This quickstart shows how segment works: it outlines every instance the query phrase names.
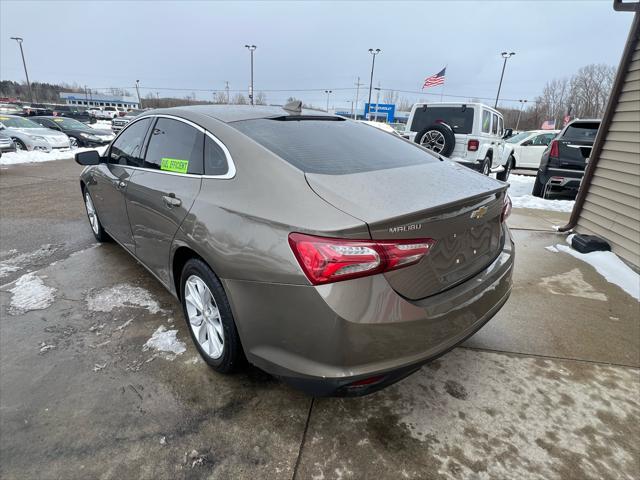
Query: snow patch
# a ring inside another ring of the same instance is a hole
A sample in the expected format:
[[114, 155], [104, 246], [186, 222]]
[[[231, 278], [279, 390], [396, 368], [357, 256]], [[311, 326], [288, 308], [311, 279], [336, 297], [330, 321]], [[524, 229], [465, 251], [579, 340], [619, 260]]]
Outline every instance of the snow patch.
[[582, 272], [577, 268], [568, 272], [552, 276], [542, 278], [539, 285], [547, 289], [550, 293], [558, 295], [565, 295], [602, 301], [606, 301], [608, 296], [595, 290], [593, 286], [584, 280]]
[[186, 347], [185, 343], [177, 339], [177, 330], [168, 330], [162, 325], [160, 325], [149, 340], [143, 345], [143, 352], [152, 349], [162, 352], [172, 353], [176, 355], [182, 354], [186, 351]]
[[119, 284], [90, 294], [86, 299], [88, 310], [104, 312], [109, 312], [118, 307], [141, 307], [146, 309], [153, 314], [158, 313], [162, 311], [159, 304], [147, 290], [127, 284]]
[[57, 289], [45, 285], [42, 278], [32, 273], [28, 273], [17, 279], [13, 288], [8, 291], [12, 293], [10, 304], [10, 309], [20, 313], [33, 310], [39, 310], [48, 308], [54, 301], [54, 294]]
[[106, 150], [106, 146], [93, 148], [80, 148], [72, 150], [66, 150], [62, 151], [56, 150], [50, 152], [36, 151], [26, 151], [10, 152], [4, 153], [0, 159], [0, 165], [12, 165], [30, 163], [38, 163], [59, 160], [66, 160], [73, 159], [75, 154], [84, 151], [97, 150], [102, 156]]
[[20, 270], [29, 265], [40, 261], [56, 252], [60, 247], [60, 245], [55, 245], [45, 244], [36, 250], [29, 252], [16, 255], [17, 250], [13, 249], [2, 256], [14, 255], [1, 261], [0, 262], [0, 278], [2, 278], [13, 272]]
[[575, 203], [575, 200], [560, 200], [544, 199], [535, 197], [531, 194], [535, 180], [535, 176], [515, 175], [510, 175], [507, 181], [510, 185], [508, 191], [514, 208], [523, 208], [549, 210], [560, 212], [571, 212]]
[[554, 253], [558, 253], [559, 252], [558, 249], [554, 246], [553, 245], [549, 246], [543, 247], [547, 250]]
[[[640, 275], [635, 272], [621, 260], [612, 252], [606, 251], [599, 251], [583, 254], [565, 245], [558, 244], [556, 247], [559, 251], [566, 253], [589, 264], [595, 268], [597, 272], [605, 278], [609, 282], [618, 286], [637, 300], [640, 301]], [[566, 241], [571, 241], [568, 236]]]

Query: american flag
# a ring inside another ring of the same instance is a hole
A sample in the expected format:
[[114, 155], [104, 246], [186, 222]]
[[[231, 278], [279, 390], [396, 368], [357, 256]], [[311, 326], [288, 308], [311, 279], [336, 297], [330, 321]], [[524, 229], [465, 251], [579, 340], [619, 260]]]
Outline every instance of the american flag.
[[436, 74], [426, 78], [422, 88], [427, 88], [439, 85], [443, 85], [445, 81], [445, 75], [446, 67]]
[[553, 120], [546, 120], [542, 123], [541, 128], [543, 130], [554, 130], [555, 128], [555, 119], [551, 119]]

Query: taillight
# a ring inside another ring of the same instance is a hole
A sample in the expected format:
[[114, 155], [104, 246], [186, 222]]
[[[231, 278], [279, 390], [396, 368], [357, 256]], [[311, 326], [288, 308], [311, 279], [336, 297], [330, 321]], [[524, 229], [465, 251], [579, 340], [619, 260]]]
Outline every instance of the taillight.
[[468, 151], [477, 151], [479, 148], [479, 140], [471, 139], [473, 140], [469, 140], [467, 146]]
[[553, 140], [551, 143], [551, 147], [550, 151], [549, 156], [552, 157], [556, 158], [559, 157], [559, 145], [557, 140]]
[[330, 283], [360, 277], [371, 275], [412, 265], [420, 261], [429, 251], [436, 242], [432, 239], [423, 239], [380, 241], [343, 239], [313, 236], [299, 233], [290, 233], [289, 238], [289, 244], [300, 265], [310, 282], [315, 285]]
[[501, 216], [501, 222], [504, 223], [510, 215], [512, 210], [512, 202], [509, 196], [510, 195], [505, 194], [505, 195]]

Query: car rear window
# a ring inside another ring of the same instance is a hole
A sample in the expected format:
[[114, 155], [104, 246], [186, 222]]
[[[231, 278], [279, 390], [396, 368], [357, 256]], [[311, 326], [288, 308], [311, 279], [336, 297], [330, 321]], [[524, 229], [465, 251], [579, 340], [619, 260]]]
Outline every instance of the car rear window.
[[438, 107], [426, 105], [416, 108], [410, 130], [415, 132], [419, 132], [425, 128], [438, 123], [445, 123], [452, 127], [455, 133], [464, 134], [471, 134], [473, 126], [474, 108], [464, 105], [453, 107]]
[[256, 119], [233, 122], [229, 124], [294, 166], [304, 172], [334, 175], [347, 174], [409, 166], [419, 164], [438, 161], [436, 157], [417, 146], [397, 136], [367, 125], [346, 120], [315, 120], [311, 119], [295, 120], [286, 116], [287, 120], [269, 119]]
[[568, 126], [563, 136], [565, 138], [575, 140], [593, 141], [597, 133], [600, 123], [598, 122], [583, 122], [577, 123]]

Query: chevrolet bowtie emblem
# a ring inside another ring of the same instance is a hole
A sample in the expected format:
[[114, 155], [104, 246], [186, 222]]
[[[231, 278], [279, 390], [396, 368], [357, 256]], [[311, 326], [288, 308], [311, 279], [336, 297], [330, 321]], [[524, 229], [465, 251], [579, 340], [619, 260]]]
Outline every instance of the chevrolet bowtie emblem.
[[474, 219], [479, 219], [483, 217], [488, 211], [488, 208], [485, 206], [483, 206], [475, 210], [471, 213], [471, 218]]

